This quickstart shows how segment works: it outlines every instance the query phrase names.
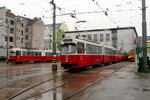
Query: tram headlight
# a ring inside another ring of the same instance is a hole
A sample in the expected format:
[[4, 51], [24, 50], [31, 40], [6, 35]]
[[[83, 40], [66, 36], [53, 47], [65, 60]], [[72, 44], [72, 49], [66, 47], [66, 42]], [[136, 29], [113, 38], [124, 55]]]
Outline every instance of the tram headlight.
[[67, 64], [68, 60], [68, 59], [66, 59], [65, 61]]
[[69, 59], [69, 57], [67, 55], [65, 58], [65, 62], [67, 63]]

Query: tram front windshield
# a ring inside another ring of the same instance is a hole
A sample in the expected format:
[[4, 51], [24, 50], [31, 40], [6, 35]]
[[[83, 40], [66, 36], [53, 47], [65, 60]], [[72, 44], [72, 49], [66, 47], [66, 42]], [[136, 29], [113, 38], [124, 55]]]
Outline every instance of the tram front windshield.
[[15, 51], [11, 50], [9, 52], [9, 56], [16, 56], [16, 55]]
[[74, 44], [64, 44], [62, 47], [62, 54], [75, 54], [76, 52], [76, 45]]

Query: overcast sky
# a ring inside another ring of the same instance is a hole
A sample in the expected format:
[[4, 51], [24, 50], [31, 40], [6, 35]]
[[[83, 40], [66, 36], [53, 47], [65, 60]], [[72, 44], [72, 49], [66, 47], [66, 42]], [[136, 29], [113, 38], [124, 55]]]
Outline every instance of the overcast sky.
[[[136, 27], [136, 29], [138, 33], [138, 35], [142, 36], [141, 29], [142, 31], [141, 25], [142, 21], [141, 0], [94, 0], [94, 3], [93, 0], [54, 0], [55, 3], [57, 7], [56, 14], [57, 15], [56, 20], [57, 23], [66, 23], [68, 26], [70, 31], [74, 30], [74, 26], [75, 28], [77, 25], [79, 30], [98, 29], [116, 28], [117, 26], [122, 27], [126, 27], [131, 26]], [[28, 18], [41, 17], [45, 24], [52, 24], [52, 6], [49, 2], [52, 0], [1, 0], [0, 6], [6, 6], [6, 8], [11, 10], [14, 14], [24, 16]], [[150, 35], [150, 4], [149, 0], [146, 0], [147, 12], [147, 35]], [[76, 13], [76, 18], [71, 17], [71, 15], [63, 15], [70, 13]], [[82, 21], [87, 21], [84, 23], [75, 24], [76, 22], [81, 20]], [[105, 13], [103, 13], [107, 11], [107, 17]]]

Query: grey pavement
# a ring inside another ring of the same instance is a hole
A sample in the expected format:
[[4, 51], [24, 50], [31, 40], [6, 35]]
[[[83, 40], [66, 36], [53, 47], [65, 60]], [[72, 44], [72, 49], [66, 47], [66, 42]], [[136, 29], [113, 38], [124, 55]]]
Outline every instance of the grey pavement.
[[73, 100], [150, 100], [150, 73], [137, 73], [133, 70], [135, 70], [135, 66], [134, 63], [131, 64], [119, 70], [103, 80], [103, 81], [97, 83], [91, 87], [90, 87], [84, 91], [77, 95], [73, 98], [70, 99]]

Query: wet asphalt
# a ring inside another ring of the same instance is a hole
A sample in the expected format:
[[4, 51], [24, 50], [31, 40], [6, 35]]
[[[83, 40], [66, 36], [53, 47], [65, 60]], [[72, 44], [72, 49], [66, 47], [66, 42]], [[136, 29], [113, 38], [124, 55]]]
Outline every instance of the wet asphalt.
[[150, 73], [139, 73], [135, 72], [135, 63], [133, 63], [119, 70], [103, 80], [92, 86], [87, 89], [79, 94], [75, 96], [71, 99], [69, 100], [150, 100]]
[[[135, 72], [135, 63], [132, 63], [118, 70], [102, 80], [94, 84], [77, 94], [76, 94], [71, 98], [65, 99], [61, 99], [67, 97], [71, 92], [81, 87], [76, 87], [77, 83], [76, 85], [66, 85], [66, 86], [56, 90], [54, 90], [46, 94], [43, 94], [42, 100], [48, 100], [49, 97], [51, 97], [55, 100], [150, 100], [150, 73], [139, 73]], [[32, 64], [12, 65], [8, 65], [4, 63], [1, 63], [0, 69], [1, 77], [0, 81], [1, 85], [5, 83], [9, 83], [9, 81], [13, 81], [22, 79], [23, 78], [27, 78], [33, 76], [39, 75], [43, 75], [51, 73], [51, 70], [49, 66], [52, 66], [48, 63], [40, 64]], [[16, 91], [20, 91], [20, 89], [24, 89], [21, 87], [25, 87], [33, 83], [35, 83], [34, 84], [40, 80], [42, 80], [45, 78], [47, 79], [47, 75], [43, 78], [38, 77], [40, 78], [38, 80], [34, 78], [34, 81], [33, 79], [29, 81], [24, 81], [25, 84], [16, 85]], [[68, 81], [66, 77], [63, 78], [55, 80], [57, 84], [56, 84], [57, 86], [60, 80], [62, 84], [67, 81]], [[42, 86], [46, 88], [51, 86], [56, 87], [54, 86], [53, 85], [51, 80], [50, 82]], [[10, 86], [5, 90], [10, 91], [9, 94], [12, 94], [10, 90], [14, 90], [12, 86], [10, 88]], [[81, 77], [86, 77], [83, 75], [89, 71], [84, 71], [86, 72], [81, 72], [80, 78]], [[28, 100], [40, 100], [41, 97], [37, 97], [39, 98], [33, 98]], [[70, 79], [76, 79], [74, 78], [80, 75], [78, 75], [70, 76]], [[80, 84], [84, 86], [85, 81], [81, 79]], [[43, 90], [41, 89], [35, 89], [37, 90], [33, 92], [36, 92]], [[8, 71], [12, 73], [6, 74], [4, 74]], [[89, 78], [85, 80], [90, 80], [94, 78]], [[8, 100], [3, 98], [1, 98], [0, 99], [1, 100]], [[3, 97], [3, 94], [0, 94], [0, 97]], [[15, 100], [20, 100], [18, 99], [12, 99]], [[92, 73], [94, 72], [89, 72]], [[3, 93], [5, 92], [4, 90]]]

